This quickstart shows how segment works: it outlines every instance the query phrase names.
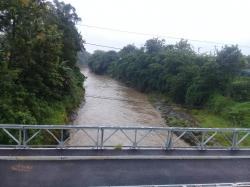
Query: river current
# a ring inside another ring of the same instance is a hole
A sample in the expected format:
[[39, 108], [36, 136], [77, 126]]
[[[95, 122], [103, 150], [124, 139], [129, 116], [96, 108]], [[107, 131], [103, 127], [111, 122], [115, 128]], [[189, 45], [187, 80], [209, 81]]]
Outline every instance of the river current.
[[[87, 78], [84, 84], [85, 90], [85, 100], [82, 105], [79, 109], [76, 117], [72, 124], [76, 125], [97, 126], [101, 125], [108, 126], [152, 126], [154, 127], [165, 126], [165, 122], [161, 115], [159, 111], [157, 111], [149, 101], [147, 95], [146, 95], [115, 80], [107, 76], [97, 75], [91, 72], [88, 68], [83, 68], [82, 72]], [[71, 132], [69, 144], [74, 145], [83, 145], [89, 141], [87, 136], [85, 132], [81, 131]], [[121, 133], [117, 133], [111, 138], [111, 143], [122, 144], [122, 145], [128, 141]], [[151, 144], [153, 142], [157, 143], [160, 141], [154, 136], [150, 136], [147, 141]], [[95, 136], [93, 131], [93, 136]]]

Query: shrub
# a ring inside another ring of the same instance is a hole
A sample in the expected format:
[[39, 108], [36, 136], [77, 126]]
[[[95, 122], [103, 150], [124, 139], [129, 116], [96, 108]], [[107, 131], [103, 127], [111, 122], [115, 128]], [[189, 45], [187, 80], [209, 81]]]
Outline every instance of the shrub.
[[219, 94], [214, 94], [211, 96], [210, 97], [207, 103], [208, 104], [206, 104], [209, 110], [209, 111], [214, 112], [212, 113], [222, 114], [227, 111], [230, 106], [234, 104], [234, 102], [231, 98], [225, 97]]
[[194, 82], [187, 90], [186, 96], [185, 99], [186, 104], [187, 104], [191, 106], [199, 106], [203, 105], [206, 101], [209, 95], [209, 92], [204, 88], [203, 84], [202, 84], [198, 82], [196, 83]]
[[241, 78], [237, 80], [232, 83], [230, 91], [230, 95], [234, 100], [239, 101], [243, 101], [250, 100], [250, 78], [244, 77], [246, 78]]

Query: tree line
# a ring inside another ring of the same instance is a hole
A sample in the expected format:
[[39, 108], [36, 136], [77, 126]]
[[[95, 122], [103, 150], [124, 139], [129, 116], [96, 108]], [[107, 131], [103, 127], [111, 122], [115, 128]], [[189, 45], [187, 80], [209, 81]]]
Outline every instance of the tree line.
[[[98, 50], [94, 52], [88, 60], [88, 64], [91, 70], [98, 74], [107, 74], [123, 82], [144, 92], [159, 92], [168, 96], [173, 102], [192, 108], [200, 108], [209, 106], [214, 111], [221, 105], [226, 107], [225, 101], [231, 100], [226, 104], [235, 102], [240, 103], [246, 102], [247, 107], [241, 110], [241, 106], [235, 113], [235, 118], [244, 117], [249, 118], [250, 106], [250, 81], [249, 77], [241, 75], [242, 69], [249, 67], [249, 57], [243, 55], [237, 45], [228, 46], [224, 46], [221, 50], [217, 50], [215, 54], [200, 54], [194, 51], [191, 45], [185, 40], [181, 40], [175, 44], [166, 44], [165, 40], [154, 38], [146, 41], [144, 47], [138, 48], [133, 45], [128, 45], [119, 51], [109, 51], [107, 52]], [[232, 113], [232, 111], [226, 111], [228, 118]]]
[[55, 0], [53, 2], [46, 0], [0, 0], [0, 123], [25, 124], [63, 123], [67, 121], [67, 115], [79, 104], [84, 92], [82, 85], [84, 78], [79, 69], [76, 65], [77, 61], [77, 53], [83, 49], [83, 41], [81, 35], [76, 28], [76, 24], [80, 19], [71, 5]]

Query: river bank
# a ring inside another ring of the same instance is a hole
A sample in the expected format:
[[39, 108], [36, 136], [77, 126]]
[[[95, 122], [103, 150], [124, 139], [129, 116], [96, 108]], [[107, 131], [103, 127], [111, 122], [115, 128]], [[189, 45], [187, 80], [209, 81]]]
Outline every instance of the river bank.
[[190, 112], [190, 110], [183, 107], [174, 103], [167, 97], [159, 93], [149, 93], [148, 96], [150, 101], [153, 105], [161, 114], [164, 119], [165, 119], [166, 123], [167, 126], [184, 127], [200, 127], [200, 125], [199, 123]]
[[[197, 119], [191, 114], [189, 110], [181, 106], [174, 103], [167, 97], [162, 94], [158, 93], [149, 93], [148, 96], [150, 101], [153, 105], [161, 114], [165, 121], [166, 126], [173, 127], [201, 127], [201, 126]], [[196, 145], [197, 142], [195, 140], [190, 134], [187, 133], [183, 135], [181, 139], [187, 143], [191, 145]], [[178, 132], [174, 133], [178, 136], [182, 135]], [[196, 134], [197, 137], [199, 137], [199, 134]]]
[[209, 111], [205, 108], [195, 109], [190, 108], [186, 108], [183, 106], [176, 104], [169, 99], [168, 97], [158, 93], [149, 93], [148, 96], [150, 101], [157, 110], [160, 111], [162, 116], [165, 120], [167, 125], [170, 126], [184, 127], [217, 128], [223, 128], [238, 127], [234, 125], [233, 126], [232, 122], [226, 119], [219, 115], [217, 115]]
[[[162, 116], [165, 120], [167, 126], [174, 127], [186, 127], [209, 128], [237, 128], [238, 126], [231, 121], [218, 114], [211, 112], [206, 108], [196, 109], [190, 109], [174, 103], [167, 97], [161, 94], [157, 93], [149, 93], [148, 96], [150, 101], [156, 109], [160, 112]], [[222, 135], [216, 135], [210, 143], [218, 146], [223, 145], [228, 145], [228, 139]], [[196, 144], [195, 140], [187, 134], [182, 136], [182, 140], [192, 145]], [[248, 139], [240, 144], [246, 146], [250, 146], [250, 140]], [[202, 138], [200, 133], [195, 135], [195, 136], [200, 139]], [[176, 136], [181, 135], [177, 133]], [[244, 135], [240, 135], [241, 137]]]

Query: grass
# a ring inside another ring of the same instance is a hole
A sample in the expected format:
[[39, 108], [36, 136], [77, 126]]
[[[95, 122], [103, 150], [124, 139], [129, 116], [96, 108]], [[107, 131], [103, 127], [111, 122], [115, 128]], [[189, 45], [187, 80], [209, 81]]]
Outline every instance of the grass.
[[65, 108], [59, 105], [55, 105], [54, 107], [53, 105], [53, 110], [52, 115], [50, 115], [46, 120], [45, 118], [45, 123], [48, 124], [64, 124], [68, 122], [69, 116], [69, 115], [65, 109]]
[[240, 119], [240, 126], [244, 128], [249, 128], [250, 126], [250, 102], [244, 102], [240, 103], [237, 103], [233, 106], [231, 108], [231, 114], [234, 114], [235, 113], [239, 115]]
[[[191, 115], [194, 120], [194, 122], [190, 121], [186, 121], [185, 119], [174, 118], [172, 119], [168, 116], [163, 116], [167, 121], [170, 126], [193, 127], [210, 128], [250, 128], [250, 101], [241, 102], [235, 101], [228, 97], [223, 96], [218, 94], [213, 95], [207, 103], [202, 109], [184, 109], [182, 105], [177, 105], [171, 101], [168, 97], [162, 94], [156, 93], [149, 93], [149, 100], [153, 103], [159, 101], [160, 105], [170, 105], [175, 108], [176, 113], [176, 108]], [[223, 135], [219, 133], [213, 139], [212, 144], [218, 144], [226, 146], [232, 146], [230, 144]], [[239, 145], [242, 146], [250, 146], [250, 135]], [[239, 133], [238, 141], [246, 134], [244, 133]], [[226, 133], [229, 139], [232, 137], [232, 133]]]
[[225, 119], [222, 117], [218, 115], [216, 115], [206, 110], [196, 110], [194, 108], [191, 112], [192, 116], [198, 121], [201, 126], [201, 127], [208, 128], [222, 128], [235, 127], [231, 122], [230, 120]]
[[[204, 109], [202, 110], [191, 110], [191, 113], [195, 119], [199, 122], [200, 126], [204, 128], [236, 128], [240, 126], [235, 125], [228, 119], [223, 118], [221, 115], [217, 115], [208, 111]], [[214, 139], [215, 142], [217, 142], [222, 145], [226, 146], [230, 146], [223, 135], [218, 134]], [[244, 146], [250, 146], [250, 138], [248, 137], [239, 145]], [[239, 134], [239, 136], [238, 140], [246, 134], [243, 133], [241, 134]], [[229, 132], [228, 136], [232, 135]]]
[[123, 146], [122, 144], [118, 144], [116, 145], [115, 145], [114, 149], [117, 150], [122, 150]]

